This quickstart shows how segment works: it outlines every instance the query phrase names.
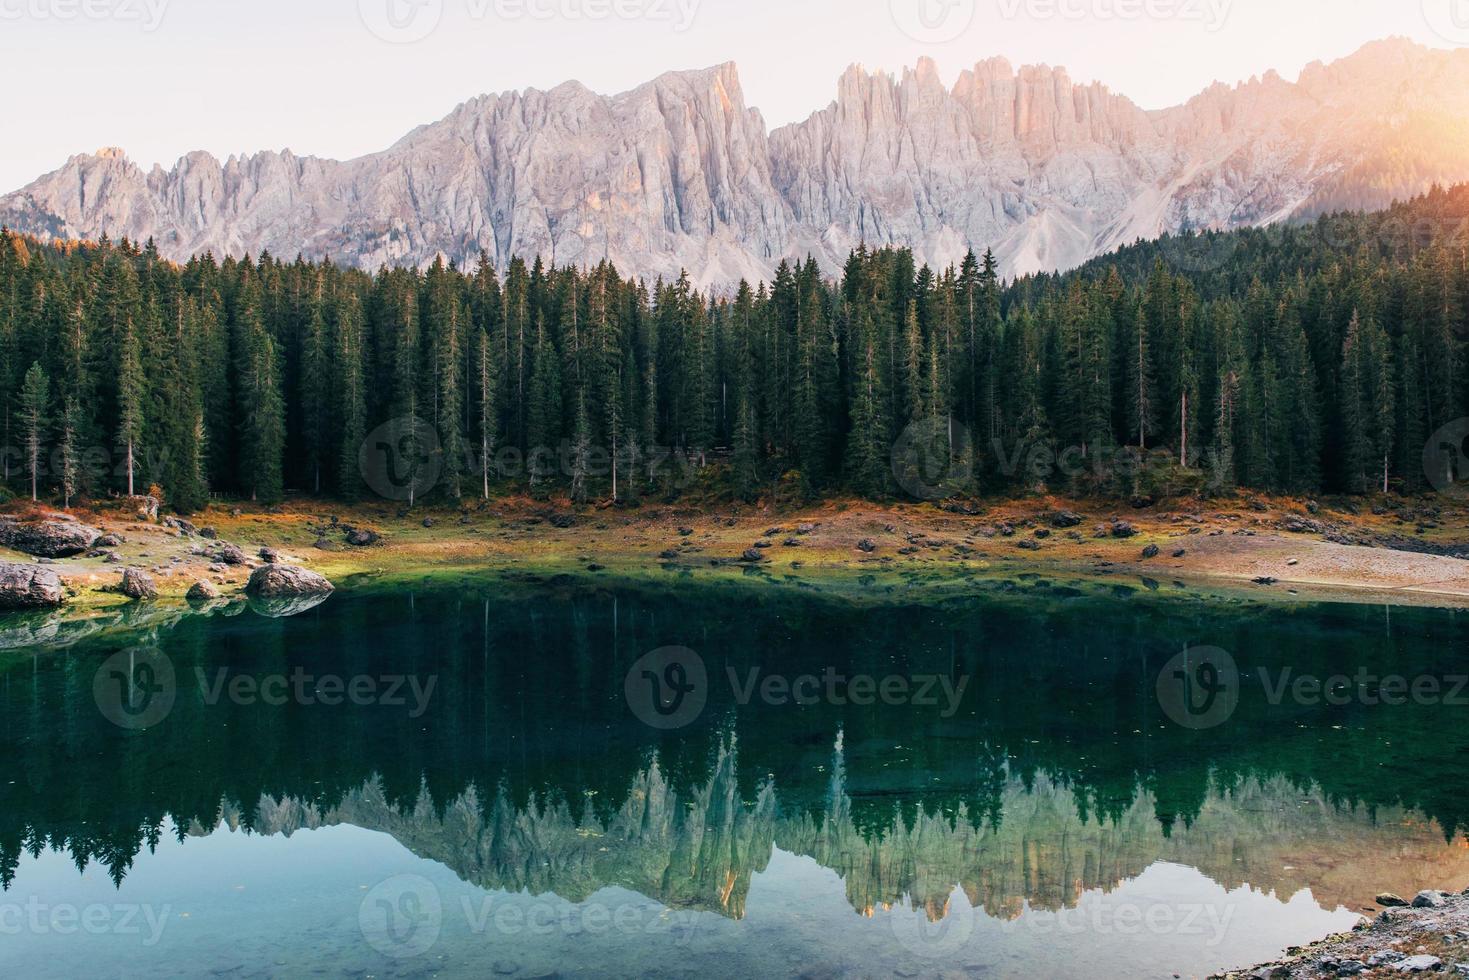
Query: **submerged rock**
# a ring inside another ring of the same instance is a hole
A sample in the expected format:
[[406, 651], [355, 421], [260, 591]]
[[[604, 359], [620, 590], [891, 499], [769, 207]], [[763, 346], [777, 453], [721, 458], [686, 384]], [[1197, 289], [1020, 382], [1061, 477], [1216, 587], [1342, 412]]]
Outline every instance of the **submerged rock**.
[[13, 610], [47, 609], [62, 605], [66, 599], [60, 578], [54, 571], [35, 565], [0, 562], [0, 609]]
[[[241, 604], [241, 612], [246, 605], [252, 611], [266, 618], [279, 619], [289, 618], [303, 614], [319, 606], [328, 599], [328, 594], [268, 598], [260, 596], [250, 596], [246, 604]], [[227, 609], [226, 614], [231, 614]]]

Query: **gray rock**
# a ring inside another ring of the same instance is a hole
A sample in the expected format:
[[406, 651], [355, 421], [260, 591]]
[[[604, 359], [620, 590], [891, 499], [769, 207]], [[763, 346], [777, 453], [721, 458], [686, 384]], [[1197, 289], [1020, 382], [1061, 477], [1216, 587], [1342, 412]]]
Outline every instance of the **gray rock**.
[[745, 551], [741, 558], [741, 562], [752, 564], [763, 562], [765, 560], [761, 551], [752, 548]]
[[144, 600], [156, 598], [158, 594], [157, 585], [151, 575], [139, 569], [129, 568], [124, 570], [120, 588], [122, 594], [134, 600]]
[[1113, 538], [1122, 539], [1126, 539], [1136, 536], [1137, 532], [1135, 528], [1129, 523], [1125, 521], [1115, 521], [1110, 525], [1109, 532]]
[[213, 583], [202, 579], [191, 587], [186, 596], [188, 601], [196, 603], [206, 603], [221, 598], [221, 593]]
[[1443, 893], [1435, 890], [1424, 890], [1416, 895], [1411, 904], [1412, 908], [1442, 908], [1446, 903], [1446, 898]]
[[1150, 560], [1158, 557], [1160, 553], [1160, 548], [1156, 545], [1148, 545], [1142, 552], [1142, 558], [1146, 560]]
[[244, 552], [237, 546], [221, 541], [215, 548], [214, 557], [223, 564], [234, 566], [240, 566], [248, 563], [248, 559]]
[[1374, 968], [1398, 962], [1405, 958], [1406, 955], [1396, 950], [1383, 950], [1374, 953], [1369, 956], [1366, 961], [1369, 968]]
[[176, 531], [182, 535], [188, 537], [192, 537], [198, 535], [198, 530], [195, 525], [184, 519], [176, 517], [166, 517], [162, 522], [164, 526]]
[[1375, 901], [1378, 906], [1385, 908], [1400, 907], [1404, 907], [1408, 905], [1408, 901], [1393, 893], [1382, 893], [1376, 896]]
[[25, 610], [55, 608], [65, 603], [65, 594], [61, 580], [55, 572], [35, 565], [0, 562], [0, 610]]
[[1415, 973], [1436, 971], [1442, 968], [1442, 961], [1437, 957], [1429, 955], [1416, 955], [1407, 958], [1395, 964], [1394, 968], [1397, 972], [1406, 973]]
[[864, 538], [858, 542], [856, 546], [858, 550], [868, 554], [875, 553], [878, 549], [877, 544], [870, 539]]
[[264, 599], [274, 599], [330, 595], [335, 587], [324, 577], [317, 573], [295, 566], [272, 564], [257, 569], [252, 575], [246, 587], [247, 595]]
[[100, 531], [74, 521], [64, 520], [46, 520], [33, 522], [0, 521], [0, 545], [35, 557], [64, 558], [83, 554], [92, 549], [101, 535]]
[[350, 529], [347, 533], [346, 540], [348, 544], [354, 547], [368, 547], [376, 544], [381, 541], [381, 536], [373, 531], [365, 529]]

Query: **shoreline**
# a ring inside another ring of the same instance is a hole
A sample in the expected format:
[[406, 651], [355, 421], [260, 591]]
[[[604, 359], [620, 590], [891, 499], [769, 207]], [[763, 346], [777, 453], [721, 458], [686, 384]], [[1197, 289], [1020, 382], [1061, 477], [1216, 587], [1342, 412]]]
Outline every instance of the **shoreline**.
[[1469, 888], [1460, 894], [1427, 890], [1408, 900], [1391, 894], [1377, 897], [1383, 909], [1373, 920], [1362, 919], [1352, 931], [1329, 936], [1315, 943], [1289, 949], [1285, 957], [1261, 965], [1214, 974], [1209, 980], [1321, 980], [1349, 976], [1369, 978], [1430, 974], [1452, 978], [1469, 977]]
[[[274, 508], [217, 505], [172, 527], [112, 509], [75, 509], [69, 516], [121, 541], [92, 555], [40, 563], [60, 576], [70, 595], [62, 616], [133, 604], [116, 590], [125, 568], [153, 575], [159, 596], [139, 607], [180, 602], [195, 583], [209, 581], [226, 599], [238, 596], [267, 548], [283, 562], [321, 573], [342, 590], [455, 577], [516, 580], [579, 578], [609, 581], [745, 581], [818, 590], [833, 595], [902, 597], [921, 602], [974, 593], [976, 584], [1045, 578], [1115, 590], [1120, 597], [1139, 592], [1232, 600], [1469, 607], [1469, 562], [1448, 554], [1469, 554], [1469, 513], [1408, 502], [1362, 514], [1309, 502], [1247, 498], [1123, 511], [1116, 503], [1040, 497], [963, 508], [839, 501], [784, 512], [737, 504], [710, 508], [670, 505], [621, 510], [515, 497], [451, 508], [420, 508], [409, 514], [386, 502], [349, 506], [299, 500]], [[221, 566], [216, 557], [223, 543], [238, 547], [243, 563]], [[36, 559], [0, 548], [0, 561], [36, 564]], [[351, 531], [365, 532], [371, 543], [359, 547], [347, 542]]]

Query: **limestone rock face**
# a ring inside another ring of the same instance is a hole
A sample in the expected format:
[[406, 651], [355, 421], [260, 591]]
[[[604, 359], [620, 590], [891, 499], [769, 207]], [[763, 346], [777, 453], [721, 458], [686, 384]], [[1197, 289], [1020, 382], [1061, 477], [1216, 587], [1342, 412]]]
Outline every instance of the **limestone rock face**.
[[603, 97], [578, 84], [474, 98], [380, 153], [344, 162], [270, 152], [222, 161], [200, 151], [146, 173], [115, 148], [81, 156], [0, 201], [0, 224], [43, 237], [154, 239], [164, 256], [181, 260], [195, 253], [307, 255], [374, 270], [383, 263], [425, 266], [441, 256], [472, 268], [482, 252], [502, 273], [514, 256], [580, 266], [609, 258], [625, 273], [672, 278], [686, 268], [698, 286], [727, 286], [740, 278], [768, 279], [780, 259], [813, 256], [831, 274], [858, 244], [912, 246], [919, 260], [942, 265], [992, 246], [1006, 274], [1067, 268], [1140, 238], [1186, 230], [1264, 225], [1346, 207], [1373, 207], [1469, 176], [1469, 151], [1442, 136], [1469, 123], [1469, 49], [1444, 52], [1390, 39], [1331, 65], [1313, 64], [1293, 83], [1273, 73], [1233, 87], [1217, 84], [1182, 106], [1149, 112], [1099, 84], [1077, 84], [1060, 68], [981, 61], [948, 86], [927, 59], [898, 78], [853, 67], [841, 77], [834, 102], [805, 121], [768, 132], [760, 113], [746, 106], [735, 66], [666, 74], [627, 93]]
[[27, 610], [52, 608], [62, 605], [65, 600], [62, 582], [55, 572], [40, 566], [24, 564], [0, 562], [0, 610]]

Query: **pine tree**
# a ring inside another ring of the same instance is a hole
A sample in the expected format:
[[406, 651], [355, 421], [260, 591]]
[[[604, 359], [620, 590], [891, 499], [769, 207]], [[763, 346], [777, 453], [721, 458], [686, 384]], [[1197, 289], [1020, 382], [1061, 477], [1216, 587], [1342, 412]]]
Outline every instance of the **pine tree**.
[[79, 436], [83, 415], [81, 404], [75, 396], [66, 399], [62, 417], [60, 451], [60, 471], [63, 508], [70, 510], [73, 499], [78, 495], [80, 486], [80, 453]]
[[20, 394], [21, 415], [26, 437], [27, 469], [30, 479], [32, 501], [39, 501], [38, 490], [41, 468], [41, 457], [50, 396], [50, 381], [39, 363], [34, 363], [25, 374]]

